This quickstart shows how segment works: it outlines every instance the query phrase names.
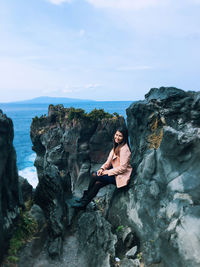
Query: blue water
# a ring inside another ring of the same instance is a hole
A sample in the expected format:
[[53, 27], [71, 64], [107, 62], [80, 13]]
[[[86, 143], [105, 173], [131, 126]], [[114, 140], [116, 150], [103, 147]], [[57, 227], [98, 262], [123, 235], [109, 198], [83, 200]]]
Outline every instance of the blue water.
[[[32, 150], [32, 143], [30, 137], [30, 127], [32, 120], [35, 116], [40, 116], [48, 113], [48, 104], [8, 104], [4, 103], [0, 104], [0, 108], [7, 116], [13, 120], [14, 128], [14, 144], [17, 154], [17, 164], [20, 175], [24, 177], [35, 187], [37, 184], [37, 176], [35, 167], [33, 165], [35, 158], [35, 154]], [[70, 107], [81, 108], [88, 112], [89, 112], [95, 108], [99, 109], [103, 109], [107, 112], [112, 113], [116, 112], [126, 118], [126, 108], [128, 108], [133, 101], [99, 101], [97, 102], [82, 102], [76, 103], [64, 104], [64, 107]]]

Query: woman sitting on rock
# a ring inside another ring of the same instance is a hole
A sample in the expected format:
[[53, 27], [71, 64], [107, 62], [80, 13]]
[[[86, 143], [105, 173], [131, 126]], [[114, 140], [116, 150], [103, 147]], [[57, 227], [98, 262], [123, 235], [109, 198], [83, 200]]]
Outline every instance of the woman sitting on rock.
[[92, 177], [87, 190], [84, 191], [84, 195], [80, 200], [76, 200], [77, 203], [73, 203], [72, 207], [81, 209], [85, 209], [88, 204], [98, 193], [99, 189], [109, 184], [114, 184], [119, 188], [127, 185], [130, 178], [131, 173], [132, 169], [130, 163], [130, 159], [131, 153], [129, 148], [128, 139], [128, 133], [126, 128], [119, 128], [115, 133], [114, 138], [113, 147], [109, 155], [107, 160], [101, 167], [98, 171], [93, 173]]

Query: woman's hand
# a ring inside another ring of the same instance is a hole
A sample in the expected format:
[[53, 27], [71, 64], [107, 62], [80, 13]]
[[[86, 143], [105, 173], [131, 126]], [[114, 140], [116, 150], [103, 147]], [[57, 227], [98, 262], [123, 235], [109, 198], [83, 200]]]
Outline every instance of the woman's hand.
[[97, 176], [101, 176], [104, 170], [102, 168], [97, 171]]
[[104, 170], [102, 174], [105, 175], [109, 174], [108, 173], [108, 170]]

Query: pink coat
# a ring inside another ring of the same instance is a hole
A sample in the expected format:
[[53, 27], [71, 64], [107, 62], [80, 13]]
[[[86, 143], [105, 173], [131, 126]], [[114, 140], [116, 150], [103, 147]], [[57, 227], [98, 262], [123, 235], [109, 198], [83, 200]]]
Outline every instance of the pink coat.
[[131, 153], [129, 148], [127, 144], [125, 144], [120, 150], [120, 154], [119, 156], [115, 155], [113, 149], [111, 151], [107, 159], [107, 161], [100, 167], [103, 168], [105, 170], [109, 168], [112, 164], [112, 168], [108, 170], [108, 175], [110, 176], [114, 175], [116, 180], [116, 184], [118, 188], [122, 187], [127, 185], [128, 181], [129, 181], [132, 170], [130, 163], [130, 159]]

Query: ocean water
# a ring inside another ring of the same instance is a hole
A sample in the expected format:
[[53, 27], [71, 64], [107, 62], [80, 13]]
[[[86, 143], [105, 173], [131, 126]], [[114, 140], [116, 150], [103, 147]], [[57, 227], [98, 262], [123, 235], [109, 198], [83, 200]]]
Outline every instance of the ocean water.
[[[35, 188], [38, 182], [37, 174], [34, 165], [34, 161], [36, 156], [32, 148], [32, 143], [30, 137], [30, 128], [32, 120], [35, 116], [40, 116], [48, 113], [48, 104], [8, 104], [4, 103], [0, 104], [0, 108], [7, 116], [13, 120], [14, 128], [14, 145], [16, 150], [17, 156], [17, 164], [18, 170], [20, 175], [28, 180], [31, 185]], [[81, 108], [88, 112], [89, 112], [95, 108], [99, 109], [103, 109], [107, 112], [112, 113], [116, 112], [126, 118], [126, 108], [128, 108], [133, 101], [99, 101], [97, 102], [81, 102], [66, 104], [64, 104], [64, 107], [70, 107]]]

